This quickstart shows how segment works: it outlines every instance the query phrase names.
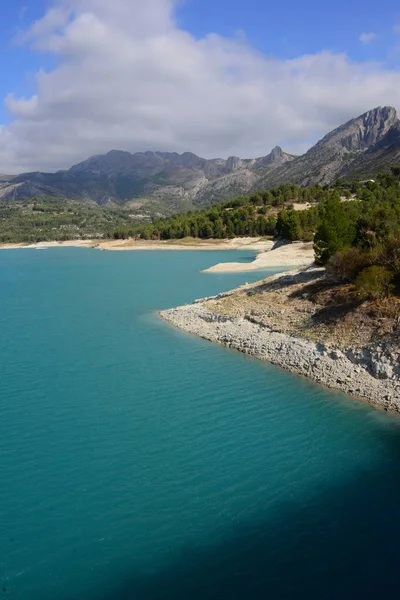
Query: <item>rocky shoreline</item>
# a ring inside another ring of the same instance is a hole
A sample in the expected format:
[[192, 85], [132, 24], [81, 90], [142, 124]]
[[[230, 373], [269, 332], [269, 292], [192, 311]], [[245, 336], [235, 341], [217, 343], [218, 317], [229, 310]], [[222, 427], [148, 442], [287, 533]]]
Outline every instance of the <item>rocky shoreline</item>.
[[[248, 285], [215, 297], [196, 301], [192, 304], [160, 312], [162, 318], [182, 330], [250, 355], [306, 377], [328, 387], [368, 401], [386, 410], [400, 411], [400, 367], [398, 347], [389, 343], [372, 343], [364, 346], [331, 344], [312, 339], [303, 332], [286, 332], [284, 327], [276, 324], [276, 319], [261, 318], [257, 311], [238, 311], [226, 310], [232, 303], [262, 293], [264, 314], [268, 314], [268, 301], [275, 302], [274, 295], [276, 289], [287, 291], [294, 285], [307, 285], [309, 274], [314, 278], [316, 269], [303, 272], [299, 271], [278, 275], [253, 285]], [[296, 304], [296, 311], [302, 310]], [[309, 309], [304, 305], [304, 313]]]

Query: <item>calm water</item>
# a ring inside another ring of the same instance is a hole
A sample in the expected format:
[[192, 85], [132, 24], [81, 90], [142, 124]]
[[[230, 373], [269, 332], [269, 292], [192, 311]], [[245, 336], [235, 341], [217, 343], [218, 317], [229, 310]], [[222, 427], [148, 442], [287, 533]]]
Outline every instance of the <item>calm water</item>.
[[[400, 420], [257, 361], [174, 330], [158, 318], [155, 310], [175, 305], [258, 278], [259, 274], [205, 275], [199, 270], [227, 258], [227, 253], [165, 252], [110, 253], [82, 249], [0, 251], [0, 339], [1, 343], [0, 432], [0, 597], [16, 600], [223, 599], [345, 599], [399, 597], [398, 558], [400, 547]], [[230, 253], [230, 260], [249, 259], [245, 253]]]

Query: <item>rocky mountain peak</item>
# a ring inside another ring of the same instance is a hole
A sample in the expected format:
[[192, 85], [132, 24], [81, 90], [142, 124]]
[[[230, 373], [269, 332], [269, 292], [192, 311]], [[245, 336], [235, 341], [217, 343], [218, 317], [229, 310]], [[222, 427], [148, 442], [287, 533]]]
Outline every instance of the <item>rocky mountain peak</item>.
[[351, 131], [348, 137], [343, 140], [344, 145], [348, 150], [357, 149], [364, 150], [381, 140], [388, 132], [397, 120], [396, 110], [392, 107], [378, 107], [360, 116], [355, 122], [352, 129], [356, 129], [355, 131]]
[[380, 106], [376, 108], [366, 112], [358, 118], [363, 120], [365, 126], [369, 128], [373, 128], [383, 126], [390, 127], [396, 123], [397, 119], [397, 113], [395, 107], [388, 106], [380, 107]]
[[259, 170], [275, 168], [281, 165], [291, 161], [295, 159], [295, 156], [290, 154], [285, 153], [280, 146], [275, 146], [269, 154], [261, 158], [257, 159], [254, 166], [255, 170]]
[[373, 109], [349, 121], [330, 132], [304, 154], [288, 163], [276, 167], [272, 173], [266, 173], [262, 178], [262, 184], [266, 187], [272, 187], [285, 183], [293, 183], [301, 185], [311, 185], [317, 183], [325, 186], [341, 176], [348, 176], [353, 172], [358, 174], [362, 177], [376, 174], [379, 169], [385, 169], [397, 161], [400, 132], [400, 122], [397, 118], [396, 110], [390, 105]]
[[383, 107], [378, 107], [363, 114], [356, 118], [349, 121], [331, 132], [322, 139], [312, 150], [319, 149], [325, 145], [341, 147], [349, 151], [363, 151], [381, 140], [396, 123], [398, 121], [396, 111], [393, 107], [387, 106]]
[[283, 158], [284, 154], [284, 153], [281, 147], [277, 145], [275, 148], [273, 148], [270, 154], [270, 162], [275, 162], [279, 161]]

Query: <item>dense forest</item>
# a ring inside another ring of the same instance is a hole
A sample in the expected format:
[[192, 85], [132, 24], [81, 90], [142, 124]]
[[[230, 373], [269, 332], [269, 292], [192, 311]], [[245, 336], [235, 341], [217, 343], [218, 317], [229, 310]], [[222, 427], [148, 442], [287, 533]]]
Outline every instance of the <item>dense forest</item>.
[[[190, 237], [206, 239], [215, 238], [231, 238], [239, 236], [276, 236], [291, 239], [312, 239], [317, 222], [318, 211], [316, 206], [337, 191], [330, 189], [325, 190], [318, 186], [303, 188], [292, 185], [281, 185], [279, 188], [257, 192], [249, 197], [240, 197], [204, 210], [176, 215], [166, 219], [156, 219], [150, 224], [118, 228], [114, 233], [115, 238], [126, 238], [138, 236], [142, 239], [159, 239], [163, 240]], [[311, 208], [305, 213], [306, 208]]]

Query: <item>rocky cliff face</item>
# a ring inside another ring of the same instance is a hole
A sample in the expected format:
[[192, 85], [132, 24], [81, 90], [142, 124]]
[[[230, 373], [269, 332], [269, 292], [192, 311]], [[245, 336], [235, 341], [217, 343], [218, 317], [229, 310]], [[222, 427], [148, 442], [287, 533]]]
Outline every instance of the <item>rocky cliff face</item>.
[[370, 177], [380, 171], [385, 171], [392, 166], [400, 164], [400, 121], [398, 120], [379, 141], [365, 151], [359, 154], [348, 166], [343, 168], [341, 175], [343, 177], [349, 177], [362, 179]]
[[[367, 176], [375, 175], [378, 170], [386, 168], [395, 162], [397, 158], [393, 151], [394, 147], [400, 146], [400, 128], [395, 109], [391, 107], [378, 107], [342, 125], [328, 134], [303, 155], [263, 176], [258, 184], [267, 187], [273, 187], [282, 183], [294, 183], [300, 185], [309, 185], [317, 183], [324, 185], [330, 183], [339, 177], [356, 175], [361, 172]], [[365, 161], [363, 157], [367, 152], [369, 158]], [[386, 152], [382, 152], [381, 144], [386, 148]]]
[[146, 152], [133, 154], [123, 151], [113, 150], [104, 155], [93, 156], [68, 170], [55, 173], [28, 173], [9, 178], [3, 175], [0, 181], [0, 201], [24, 198], [44, 194], [100, 203], [116, 202], [121, 204], [137, 199], [142, 205], [156, 201], [158, 207], [168, 207], [178, 211], [216, 203], [265, 188], [275, 187], [283, 183], [294, 183], [299, 185], [328, 184], [340, 177], [370, 177], [400, 161], [400, 123], [393, 107], [378, 107], [348, 122], [329, 133], [302, 156], [296, 157], [284, 152], [278, 145], [266, 156], [254, 159], [242, 159], [233, 155], [227, 159], [205, 159], [189, 152], [182, 153]]
[[396, 110], [392, 107], [378, 107], [344, 124], [325, 136], [314, 148], [316, 150], [322, 149], [328, 146], [339, 150], [343, 149], [349, 151], [362, 151], [367, 149], [374, 144], [382, 140], [389, 131], [397, 122]]

